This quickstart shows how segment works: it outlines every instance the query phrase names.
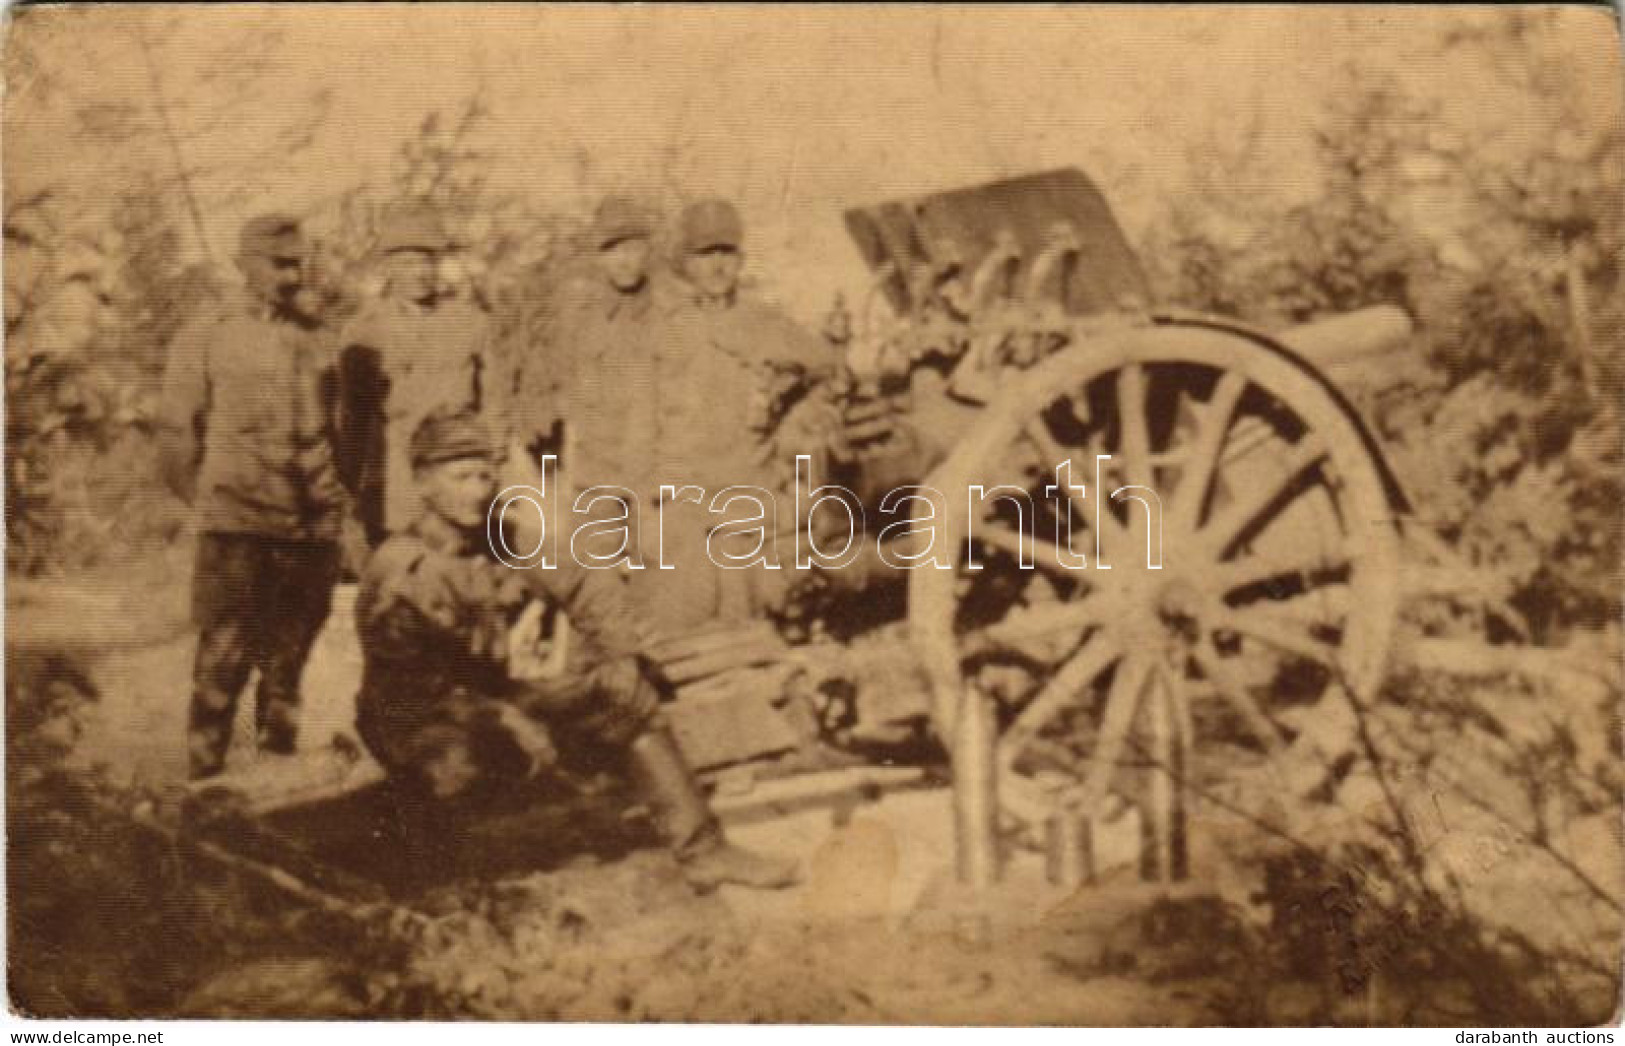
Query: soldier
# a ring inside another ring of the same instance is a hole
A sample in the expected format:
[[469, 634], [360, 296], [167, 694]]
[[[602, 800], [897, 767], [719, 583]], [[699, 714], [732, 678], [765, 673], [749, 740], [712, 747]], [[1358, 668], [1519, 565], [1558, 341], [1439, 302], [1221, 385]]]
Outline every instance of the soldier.
[[252, 669], [259, 669], [256, 718], [260, 750], [288, 754], [296, 745], [300, 676], [313, 641], [327, 615], [338, 566], [337, 537], [346, 496], [334, 467], [332, 419], [336, 400], [333, 344], [299, 305], [305, 248], [297, 219], [272, 214], [252, 219], [242, 229], [237, 262], [246, 284], [241, 300], [182, 330], [171, 349], [160, 415], [159, 459], [170, 487], [194, 505], [199, 530], [192, 606], [200, 634], [195, 658], [189, 728], [189, 775], [196, 780], [217, 774], [224, 768], [239, 695]]
[[589, 230], [590, 268], [565, 280], [558, 289], [552, 320], [544, 339], [550, 357], [529, 368], [521, 379], [518, 411], [542, 409], [525, 427], [524, 440], [545, 427], [555, 414], [569, 433], [562, 463], [568, 482], [579, 488], [605, 483], [637, 489], [644, 484], [648, 451], [654, 438], [657, 389], [655, 385], [653, 335], [659, 306], [650, 266], [653, 216], [633, 200], [613, 195], [600, 202]]
[[[703, 890], [725, 882], [768, 888], [786, 886], [794, 880], [793, 865], [748, 853], [726, 842], [676, 743], [657, 715], [658, 693], [635, 652], [636, 632], [624, 609], [624, 584], [618, 575], [580, 569], [566, 557], [558, 569], [513, 570], [498, 562], [487, 538], [486, 516], [496, 490], [490, 429], [469, 413], [435, 412], [422, 422], [412, 438], [411, 457], [421, 501], [419, 517], [375, 552], [363, 578], [356, 608], [365, 661], [357, 722], [361, 738], [407, 794], [442, 804], [493, 783], [540, 775], [556, 764], [555, 730], [560, 742], [624, 756], [692, 884]], [[517, 681], [510, 671], [508, 632], [533, 598], [549, 602], [568, 615], [579, 640], [563, 675], [553, 680]]]
[[[736, 209], [725, 200], [715, 199], [692, 204], [681, 214], [678, 242], [681, 274], [689, 286], [689, 294], [670, 313], [662, 339], [658, 383], [662, 389], [660, 442], [667, 467], [661, 471], [715, 491], [730, 484], [767, 482], [772, 477], [762, 468], [769, 456], [763, 449], [777, 430], [781, 406], [797, 392], [811, 388], [831, 372], [836, 361], [832, 349], [772, 305], [740, 294], [739, 285], [743, 259], [743, 227]], [[731, 408], [719, 413], [719, 403]]]
[[[723, 199], [695, 202], [681, 214], [678, 233], [679, 266], [691, 292], [668, 316], [662, 333], [656, 383], [660, 391], [659, 428], [652, 444], [661, 484], [696, 484], [712, 494], [733, 484], [785, 489], [784, 461], [815, 448], [783, 444], [782, 406], [813, 388], [834, 369], [834, 351], [772, 306], [739, 294], [744, 229], [736, 209]], [[661, 505], [661, 536], [670, 550], [671, 570], [648, 571], [644, 583], [656, 621], [669, 630], [714, 620], [739, 621], [762, 609], [764, 576], [760, 571], [716, 568], [705, 548], [706, 528], [713, 520], [702, 505], [667, 501]], [[781, 529], [794, 530], [794, 520], [780, 520]]]
[[406, 444], [421, 419], [439, 406], [478, 408], [490, 412], [501, 426], [510, 389], [490, 371], [490, 325], [484, 313], [466, 300], [441, 294], [438, 266], [442, 257], [457, 247], [433, 210], [416, 205], [387, 214], [377, 249], [386, 277], [381, 297], [351, 321], [341, 339], [341, 371], [346, 392], [343, 457], [358, 494], [358, 513], [373, 545], [408, 522], [416, 510]]

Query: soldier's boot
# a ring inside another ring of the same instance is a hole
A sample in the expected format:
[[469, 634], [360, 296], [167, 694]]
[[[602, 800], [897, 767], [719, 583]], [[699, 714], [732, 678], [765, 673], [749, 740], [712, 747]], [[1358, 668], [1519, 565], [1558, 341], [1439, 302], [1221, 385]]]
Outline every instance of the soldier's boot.
[[257, 726], [256, 738], [258, 749], [263, 752], [279, 755], [293, 755], [297, 749], [299, 704], [296, 699], [270, 695], [262, 691], [259, 697], [256, 710]]
[[194, 710], [188, 725], [188, 780], [199, 781], [221, 774], [225, 768], [226, 756], [230, 741], [230, 726], [221, 727], [218, 723], [199, 716]]
[[630, 760], [635, 781], [655, 812], [656, 820], [679, 861], [689, 884], [699, 892], [709, 892], [724, 883], [760, 889], [781, 889], [798, 882], [795, 862], [754, 853], [729, 842], [706, 800], [692, 772], [668, 729], [657, 728], [644, 731], [630, 746]]
[[[262, 640], [265, 647], [260, 663], [260, 676], [256, 696], [256, 738], [259, 751], [277, 755], [293, 755], [297, 749], [301, 704], [300, 680], [318, 629], [325, 614], [306, 613], [302, 607], [297, 613], [286, 609], [275, 615], [266, 623], [267, 634]], [[320, 585], [326, 582], [312, 577], [309, 584]]]
[[197, 781], [223, 773], [231, 741], [239, 694], [251, 670], [240, 631], [230, 627], [212, 627], [201, 630], [196, 653], [187, 728], [189, 780]]

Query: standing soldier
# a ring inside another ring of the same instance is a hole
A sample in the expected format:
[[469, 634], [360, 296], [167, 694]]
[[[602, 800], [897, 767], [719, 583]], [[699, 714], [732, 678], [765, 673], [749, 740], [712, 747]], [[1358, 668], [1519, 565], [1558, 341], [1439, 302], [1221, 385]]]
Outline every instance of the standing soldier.
[[[739, 280], [744, 258], [742, 221], [728, 201], [714, 198], [690, 205], [680, 216], [678, 235], [679, 266], [691, 292], [668, 316], [661, 342], [657, 385], [661, 391], [658, 434], [652, 444], [661, 483], [700, 485], [710, 495], [731, 485], [785, 486], [783, 454], [812, 451], [809, 447], [775, 448], [785, 405], [814, 388], [836, 363], [832, 349], [772, 306], [740, 295]], [[760, 609], [762, 572], [717, 568], [706, 550], [707, 525], [715, 519], [701, 504], [662, 503], [662, 539], [670, 549], [671, 570], [650, 571], [644, 583], [656, 621], [671, 631], [715, 620], [740, 621]], [[780, 521], [782, 529], [793, 528], [794, 520]]]
[[332, 419], [336, 398], [333, 345], [299, 303], [306, 250], [296, 218], [270, 215], [251, 219], [242, 230], [237, 262], [246, 283], [242, 301], [183, 330], [171, 349], [160, 420], [160, 461], [169, 485], [194, 505], [199, 531], [192, 604], [200, 633], [195, 659], [189, 727], [190, 776], [200, 780], [224, 769], [238, 697], [252, 669], [259, 669], [256, 716], [260, 750], [285, 754], [295, 749], [301, 673], [312, 643], [327, 615], [338, 566], [337, 541], [345, 496], [334, 467]]
[[345, 461], [358, 493], [358, 513], [373, 545], [408, 523], [415, 510], [407, 445], [415, 426], [437, 406], [467, 407], [493, 413], [500, 426], [510, 390], [488, 370], [490, 329], [486, 315], [467, 300], [443, 295], [438, 271], [442, 257], [457, 247], [434, 212], [425, 205], [416, 205], [385, 215], [378, 247], [385, 279], [381, 297], [351, 321], [341, 339], [341, 369], [346, 396], [344, 429]]
[[[751, 854], [728, 843], [674, 740], [655, 715], [659, 694], [636, 654], [637, 630], [625, 612], [623, 579], [614, 574], [582, 569], [565, 556], [557, 569], [513, 570], [496, 560], [487, 532], [487, 512], [496, 493], [493, 444], [489, 429], [472, 414], [435, 412], [420, 423], [409, 448], [420, 498], [420, 515], [375, 552], [364, 574], [356, 606], [365, 664], [357, 717], [360, 736], [405, 793], [433, 811], [458, 798], [511, 790], [514, 781], [547, 773], [559, 758], [554, 736], [572, 756], [588, 751], [626, 760], [691, 883], [703, 890], [726, 882], [773, 889], [794, 881], [794, 865]], [[509, 635], [528, 602], [539, 598], [568, 614], [578, 637], [562, 675], [546, 681], [515, 680]]]
[[557, 420], [564, 422], [568, 437], [562, 465], [568, 482], [579, 487], [607, 484], [629, 487], [641, 494], [648, 470], [646, 459], [656, 430], [656, 388], [653, 337], [658, 306], [650, 264], [654, 222], [650, 213], [633, 200], [613, 195], [600, 202], [589, 230], [590, 266], [561, 282], [543, 344], [548, 358], [531, 360], [520, 378], [515, 414], [529, 413], [521, 425], [520, 440], [527, 441]]

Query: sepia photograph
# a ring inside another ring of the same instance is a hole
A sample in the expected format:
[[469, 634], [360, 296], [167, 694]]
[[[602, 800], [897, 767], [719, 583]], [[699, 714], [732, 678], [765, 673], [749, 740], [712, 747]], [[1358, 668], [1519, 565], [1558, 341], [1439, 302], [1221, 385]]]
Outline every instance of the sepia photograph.
[[[11, 1029], [83, 1021], [422, 1021], [1098, 1028], [1432, 1028], [1467, 1042], [1618, 1024], [1625, 948], [1625, 295], [1625, 70], [1617, 11], [1599, 4], [576, 5], [476, 3], [14, 4], [3, 15], [5, 977]], [[1611, 1030], [1539, 1040], [1613, 1042]]]

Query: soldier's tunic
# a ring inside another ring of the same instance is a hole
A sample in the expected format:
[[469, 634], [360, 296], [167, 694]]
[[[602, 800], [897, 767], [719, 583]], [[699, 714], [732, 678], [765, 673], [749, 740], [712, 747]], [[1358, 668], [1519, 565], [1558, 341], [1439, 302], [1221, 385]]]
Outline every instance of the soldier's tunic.
[[[707, 535], [721, 517], [707, 512], [710, 499], [728, 486], [753, 485], [786, 492], [785, 467], [799, 448], [776, 446], [771, 438], [767, 406], [776, 374], [795, 367], [812, 376], [826, 371], [832, 362], [832, 350], [773, 306], [738, 297], [722, 306], [688, 299], [668, 314], [659, 335], [656, 384], [660, 391], [658, 427], [651, 444], [656, 454], [658, 484], [703, 486], [704, 504], [670, 500], [662, 506], [657, 526], [671, 570], [645, 570], [639, 579], [640, 603], [661, 631], [680, 631], [716, 622], [739, 622], [760, 610], [770, 586], [783, 583], [783, 573], [718, 567], [706, 550]], [[777, 527], [793, 536], [794, 520], [781, 516]], [[748, 554], [750, 541], [742, 541], [732, 551]], [[780, 542], [781, 556], [793, 556], [793, 548]]]
[[567, 443], [561, 465], [566, 480], [578, 489], [596, 485], [624, 486], [644, 496], [651, 468], [650, 449], [656, 432], [659, 392], [656, 381], [655, 342], [659, 298], [651, 280], [634, 292], [621, 292], [595, 273], [585, 273], [566, 281], [558, 291], [559, 298], [546, 340], [550, 351], [547, 360], [536, 360], [521, 380], [519, 412], [544, 404], [567, 426]]
[[349, 323], [342, 337], [343, 355], [341, 363], [347, 395], [346, 443], [358, 493], [358, 511], [374, 542], [406, 525], [416, 513], [417, 505], [407, 447], [412, 431], [429, 412], [439, 407], [479, 409], [491, 417], [493, 427], [501, 431], [506, 425], [508, 392], [485, 371], [490, 357], [490, 325], [485, 313], [460, 298], [427, 307], [405, 299], [383, 298], [366, 308]]
[[727, 305], [708, 305], [689, 299], [670, 311], [660, 336], [657, 381], [662, 391], [657, 438], [661, 474], [701, 485], [714, 492], [732, 484], [763, 483], [772, 475], [764, 467], [766, 394], [774, 368], [794, 367], [813, 374], [827, 369], [834, 360], [830, 348], [772, 305], [738, 297]]
[[[465, 533], [426, 513], [382, 545], [370, 560], [361, 584], [355, 611], [365, 659], [358, 706], [358, 731], [370, 750], [391, 773], [415, 781], [427, 765], [450, 749], [462, 747], [486, 775], [504, 772], [504, 757], [526, 748], [525, 730], [512, 728], [512, 712], [576, 738], [611, 746], [627, 744], [648, 725], [658, 694], [645, 679], [634, 656], [640, 637], [627, 614], [623, 584], [615, 574], [581, 569], [566, 559], [555, 569], [513, 570], [495, 560], [482, 533]], [[531, 599], [547, 600], [567, 613], [576, 634], [564, 674], [553, 681], [519, 681], [510, 677], [508, 642], [510, 629]]]
[[[656, 435], [660, 391], [656, 381], [655, 340], [663, 296], [652, 279], [633, 292], [621, 292], [594, 270], [567, 277], [555, 290], [552, 310], [526, 359], [514, 401], [519, 441], [526, 446], [538, 435], [546, 435], [556, 420], [564, 425], [559, 476], [572, 506], [577, 493], [595, 485], [630, 489], [639, 501], [639, 514], [655, 505], [652, 448]], [[570, 516], [577, 523], [623, 515], [619, 503], [607, 498], [585, 508], [586, 515]], [[581, 545], [582, 555], [614, 556], [620, 539], [609, 533]]]
[[199, 533], [192, 607], [199, 631], [189, 732], [193, 776], [211, 775], [223, 766], [239, 694], [253, 668], [260, 669], [256, 713], [262, 742], [277, 750], [291, 750], [299, 703], [299, 678], [311, 645], [328, 612], [338, 564], [336, 542], [345, 495], [334, 464], [333, 421], [338, 392], [331, 333], [281, 315], [245, 298], [185, 327], [171, 346], [159, 420], [168, 452], [197, 461], [194, 505]]
[[515, 391], [511, 416], [515, 435], [520, 443], [527, 446], [538, 437], [549, 438], [555, 425], [564, 420], [564, 397], [569, 378], [571, 333], [583, 310], [590, 310], [605, 294], [598, 291], [603, 281], [589, 278], [591, 273], [566, 269], [558, 273], [543, 271], [531, 274], [537, 285], [520, 305], [521, 314], [513, 337], [519, 344], [507, 352], [514, 362], [512, 385]]

